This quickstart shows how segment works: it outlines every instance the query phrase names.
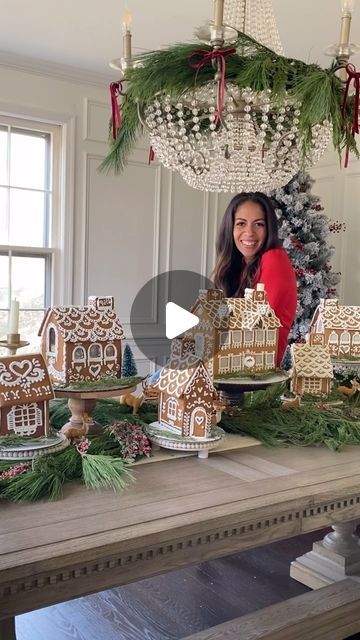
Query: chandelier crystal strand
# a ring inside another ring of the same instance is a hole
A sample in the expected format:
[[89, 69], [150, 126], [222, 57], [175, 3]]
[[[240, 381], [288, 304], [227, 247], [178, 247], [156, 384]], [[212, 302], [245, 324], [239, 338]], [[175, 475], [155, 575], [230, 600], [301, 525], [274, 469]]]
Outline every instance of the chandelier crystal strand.
[[225, 0], [224, 5], [224, 22], [225, 24], [249, 35], [262, 44], [273, 50], [279, 55], [283, 55], [283, 49], [273, 13], [271, 0]]

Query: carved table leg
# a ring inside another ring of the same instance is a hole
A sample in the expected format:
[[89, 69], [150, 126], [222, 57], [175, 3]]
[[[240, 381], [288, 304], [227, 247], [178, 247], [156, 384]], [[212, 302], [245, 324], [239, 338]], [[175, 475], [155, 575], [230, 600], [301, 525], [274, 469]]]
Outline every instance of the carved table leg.
[[15, 617], [11, 617], [11, 618], [0, 620], [0, 640], [16, 640], [15, 625]]
[[359, 537], [353, 533], [360, 521], [358, 520], [332, 524], [333, 531], [326, 535], [323, 540], [314, 543], [312, 551], [298, 558], [291, 563], [290, 576], [302, 583], [314, 589], [342, 580], [347, 576], [351, 576], [360, 580], [360, 544]]

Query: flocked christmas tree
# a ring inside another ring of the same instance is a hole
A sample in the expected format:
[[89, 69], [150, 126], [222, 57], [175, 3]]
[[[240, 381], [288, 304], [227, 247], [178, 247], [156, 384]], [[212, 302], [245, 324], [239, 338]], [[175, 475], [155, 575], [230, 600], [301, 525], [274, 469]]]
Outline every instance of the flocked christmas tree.
[[127, 343], [124, 350], [122, 366], [122, 377], [129, 377], [137, 375], [137, 369], [134, 357], [131, 348]]
[[314, 181], [307, 173], [301, 173], [296, 176], [284, 187], [273, 192], [272, 196], [278, 206], [277, 213], [279, 224], [279, 235], [294, 267], [296, 274], [298, 286], [298, 308], [296, 320], [289, 338], [289, 342], [304, 341], [314, 312], [321, 298], [327, 298], [336, 296], [336, 286], [340, 280], [340, 274], [333, 271], [330, 262], [335, 248], [328, 244], [328, 237], [331, 232], [337, 233], [344, 230], [344, 223], [331, 222], [324, 213], [319, 198], [310, 192]]

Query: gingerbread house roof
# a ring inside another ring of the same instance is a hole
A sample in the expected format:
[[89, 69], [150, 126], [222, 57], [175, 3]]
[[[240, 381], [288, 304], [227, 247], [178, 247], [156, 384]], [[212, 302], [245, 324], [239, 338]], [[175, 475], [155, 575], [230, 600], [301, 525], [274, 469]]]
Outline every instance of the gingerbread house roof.
[[347, 329], [360, 330], [360, 306], [340, 305], [337, 300], [331, 299], [333, 300], [322, 300], [316, 310], [313, 317], [312, 323], [316, 321], [319, 316], [325, 329]]
[[202, 361], [192, 353], [188, 353], [184, 356], [178, 357], [172, 357], [169, 361], [163, 368], [160, 373], [159, 379], [155, 382], [153, 386], [163, 392], [165, 392], [174, 397], [179, 398], [186, 392], [195, 381], [200, 373], [205, 377], [211, 396], [216, 392], [208, 373]]
[[191, 311], [200, 318], [199, 324], [197, 326], [202, 329], [208, 329], [209, 325], [221, 330], [252, 329], [257, 328], [274, 329], [278, 328], [282, 325], [274, 312], [267, 302], [262, 302], [249, 298], [226, 298], [211, 300], [199, 298]]
[[308, 378], [316, 377], [317, 378], [334, 378], [333, 369], [328, 346], [319, 345], [299, 344], [296, 343], [291, 345], [291, 353], [294, 375], [301, 376]]
[[122, 326], [116, 313], [113, 309], [97, 309], [90, 306], [61, 306], [49, 308], [38, 333], [41, 334], [44, 328], [48, 322], [54, 322], [62, 335], [65, 342], [77, 342], [81, 341], [102, 342], [106, 342], [110, 340], [125, 338]]
[[46, 366], [43, 358], [41, 354], [27, 354], [0, 358], [0, 407], [35, 402], [53, 399], [54, 395]]

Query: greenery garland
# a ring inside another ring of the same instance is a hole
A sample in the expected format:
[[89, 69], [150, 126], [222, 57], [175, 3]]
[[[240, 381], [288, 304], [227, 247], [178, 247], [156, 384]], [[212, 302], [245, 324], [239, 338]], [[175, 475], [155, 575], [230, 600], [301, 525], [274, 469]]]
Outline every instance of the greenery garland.
[[[70, 446], [58, 453], [37, 458], [29, 462], [0, 461], [0, 498], [16, 502], [37, 500], [43, 498], [54, 500], [61, 497], [64, 483], [74, 481], [82, 481], [90, 488], [111, 488], [118, 492], [134, 480], [130, 463], [150, 453], [150, 445], [147, 439], [147, 425], [157, 420], [158, 416], [156, 403], [146, 403], [142, 405], [138, 416], [128, 413], [131, 409], [112, 400], [98, 400], [93, 417], [105, 427], [101, 434], [83, 438], [76, 444]], [[321, 401], [317, 398], [305, 398], [301, 407], [285, 410], [281, 406], [281, 398], [288, 392], [286, 383], [270, 385], [267, 389], [246, 393], [242, 407], [230, 407], [224, 412], [219, 426], [228, 432], [253, 436], [267, 446], [295, 446], [324, 445], [335, 451], [347, 444], [360, 444], [360, 393], [351, 400], [346, 399], [339, 405], [340, 396], [335, 389], [329, 397]], [[70, 416], [66, 400], [55, 400], [51, 402], [50, 413], [52, 425], [58, 428], [66, 423]], [[1, 447], [9, 437], [8, 445], [20, 444], [10, 436], [2, 438]]]
[[[326, 120], [331, 121], [333, 128], [333, 145], [340, 155], [345, 147], [360, 157], [351, 131], [353, 120], [354, 97], [348, 99], [343, 118], [341, 112], [344, 91], [343, 84], [335, 74], [335, 66], [325, 70], [319, 66], [279, 55], [245, 34], [237, 31], [237, 39], [234, 46], [238, 52], [226, 57], [226, 81], [231, 82], [241, 88], [249, 87], [256, 91], [271, 90], [273, 99], [281, 102], [286, 92], [296, 101], [301, 103], [301, 114], [299, 120], [299, 129], [303, 137], [304, 157], [308, 154], [312, 137], [312, 127]], [[135, 57], [133, 68], [126, 70], [125, 79], [127, 87], [126, 96], [121, 107], [123, 119], [115, 141], [111, 136], [111, 125], [109, 129], [110, 151], [100, 166], [100, 171], [119, 173], [124, 169], [127, 159], [137, 140], [143, 134], [143, 127], [138, 116], [138, 107], [152, 103], [157, 93], [166, 94], [176, 101], [188, 90], [205, 84], [214, 79], [214, 72], [211, 62], [203, 66], [195, 78], [196, 70], [190, 66], [189, 60], [194, 52], [199, 49], [199, 42], [187, 44], [179, 44], [155, 51], [147, 52]], [[211, 52], [213, 47], [200, 43], [201, 49], [205, 52]]]

